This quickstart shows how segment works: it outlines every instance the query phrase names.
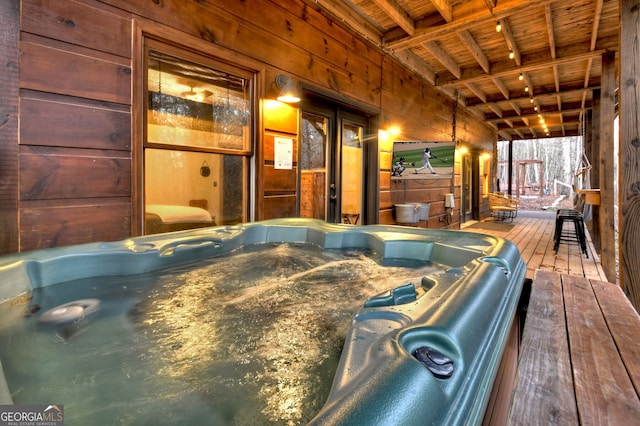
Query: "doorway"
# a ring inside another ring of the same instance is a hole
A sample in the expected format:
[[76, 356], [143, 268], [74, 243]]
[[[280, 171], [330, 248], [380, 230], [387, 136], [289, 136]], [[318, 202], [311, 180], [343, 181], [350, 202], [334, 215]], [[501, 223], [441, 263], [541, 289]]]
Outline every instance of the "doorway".
[[371, 118], [367, 113], [322, 99], [306, 99], [301, 106], [300, 168], [299, 185], [300, 190], [299, 205], [300, 217], [321, 219], [331, 223], [345, 223], [355, 225], [367, 224], [370, 215], [366, 208], [369, 200], [367, 195], [375, 184], [370, 184], [366, 174], [370, 172], [368, 156], [377, 151], [377, 138], [366, 137], [371, 127]]

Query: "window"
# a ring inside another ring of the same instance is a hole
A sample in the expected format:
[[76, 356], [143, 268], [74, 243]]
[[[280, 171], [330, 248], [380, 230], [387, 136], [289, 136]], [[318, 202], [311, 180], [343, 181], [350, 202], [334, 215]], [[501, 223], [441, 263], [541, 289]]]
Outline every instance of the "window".
[[144, 171], [145, 234], [155, 233], [206, 226], [244, 222], [247, 216], [248, 166], [253, 144], [254, 76], [251, 72], [211, 58], [151, 40], [145, 40], [145, 88]]

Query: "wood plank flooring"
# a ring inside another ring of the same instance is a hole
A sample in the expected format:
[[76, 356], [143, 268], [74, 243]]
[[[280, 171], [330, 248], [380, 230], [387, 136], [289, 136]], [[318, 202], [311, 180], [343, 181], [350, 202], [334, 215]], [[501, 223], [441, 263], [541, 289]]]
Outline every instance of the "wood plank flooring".
[[498, 221], [492, 218], [479, 222], [468, 222], [462, 225], [462, 231], [480, 232], [504, 238], [516, 244], [527, 267], [526, 277], [533, 279], [534, 274], [537, 269], [571, 275], [580, 276], [591, 279], [608, 281], [602, 268], [599, 255], [595, 251], [587, 230], [588, 259], [582, 254], [578, 245], [564, 243], [560, 245], [557, 255], [553, 249], [554, 244], [553, 240], [555, 227], [555, 212], [539, 211], [520, 211], [513, 221]]

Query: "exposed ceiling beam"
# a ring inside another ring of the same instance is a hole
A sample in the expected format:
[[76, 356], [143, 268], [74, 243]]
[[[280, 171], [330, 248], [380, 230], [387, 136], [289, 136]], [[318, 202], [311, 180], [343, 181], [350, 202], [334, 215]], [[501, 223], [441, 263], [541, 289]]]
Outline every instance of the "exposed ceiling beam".
[[484, 102], [488, 101], [487, 100], [486, 94], [481, 90], [479, 89], [477, 85], [473, 83], [470, 83], [466, 85], [469, 90], [475, 94], [478, 98]]
[[535, 96], [534, 92], [534, 88], [531, 82], [530, 76], [529, 76], [528, 72], [523, 71], [522, 74], [524, 78], [523, 80], [525, 85], [524, 89], [523, 90], [528, 96], [532, 98]]
[[501, 138], [501, 140], [505, 140], [507, 141], [512, 140], [512, 138], [511, 134], [503, 131], [498, 131], [498, 133]]
[[503, 111], [495, 104], [491, 103], [486, 105], [499, 117], [503, 117]]
[[498, 71], [494, 71], [489, 75], [482, 73], [474, 73], [475, 75], [455, 80], [440, 82], [440, 85], [456, 85], [465, 84], [468, 82], [478, 82], [495, 77], [505, 77], [522, 72], [530, 72], [550, 67], [554, 65], [563, 65], [578, 61], [588, 60], [589, 58], [600, 57], [606, 50], [596, 50], [598, 51], [586, 52], [560, 57], [553, 60], [547, 60], [543, 59], [533, 60], [521, 67], [514, 67], [508, 68]]
[[322, 13], [330, 15], [343, 23], [356, 33], [377, 46], [383, 47], [383, 34], [368, 20], [359, 14], [352, 8], [342, 1], [322, 0], [314, 0], [314, 2], [307, 1], [306, 4]]
[[385, 35], [385, 39], [388, 40], [385, 44], [387, 48], [396, 50], [407, 49], [421, 44], [428, 41], [436, 40], [451, 33], [466, 29], [471, 29], [477, 26], [485, 25], [487, 21], [494, 21], [503, 19], [516, 14], [524, 14], [528, 12], [553, 3], [560, 0], [503, 0], [491, 10], [465, 7], [464, 2], [460, 7], [460, 13], [453, 12], [455, 19], [443, 25], [420, 27], [416, 21], [416, 30], [412, 37], [405, 37], [395, 40], [393, 38], [394, 34], [390, 32]]
[[449, 0], [431, 0], [431, 2], [445, 20], [447, 22], [451, 22], [453, 19], [453, 13], [452, 6]]
[[438, 43], [434, 41], [426, 42], [423, 46], [448, 70], [457, 78], [460, 79], [461, 77], [461, 68], [456, 62]]
[[492, 77], [491, 79], [496, 86], [505, 98], [505, 99], [509, 99], [510, 97], [509, 91], [508, 89], [501, 78], [497, 77]]
[[520, 119], [524, 121], [525, 118], [529, 120], [534, 120], [536, 123], [538, 119], [538, 113], [545, 115], [554, 115], [562, 113], [566, 115], [570, 115], [574, 114], [577, 115], [584, 110], [580, 105], [576, 105], [568, 108], [564, 108], [562, 111], [547, 109], [544, 110], [546, 111], [538, 112], [525, 113], [518, 116], [502, 114], [504, 115], [501, 117], [487, 117], [485, 118], [487, 122], [491, 122], [498, 123], [503, 122], [507, 119]]
[[551, 6], [547, 5], [545, 8], [545, 14], [549, 43], [551, 58], [554, 59], [556, 58], [556, 49], [554, 31], [554, 27], [551, 10]]
[[502, 27], [501, 32], [503, 35], [506, 43], [514, 57], [513, 59], [518, 66], [522, 66], [522, 60], [520, 50], [517, 45], [512, 31], [507, 19], [506, 17], [500, 21]]
[[497, 6], [497, 0], [485, 0], [485, 2], [488, 8], [491, 10]]
[[371, 0], [380, 8], [401, 28], [409, 35], [413, 35], [415, 31], [415, 24], [413, 20], [405, 10], [394, 0]]
[[598, 30], [600, 23], [601, 14], [602, 12], [603, 0], [595, 0], [595, 12], [593, 22], [593, 26], [591, 36], [591, 45], [590, 49], [591, 51], [595, 50], [596, 46]]
[[[573, 88], [566, 87], [560, 91], [546, 92], [538, 92], [535, 97], [534, 103], [539, 106], [539, 100], [542, 100], [555, 97], [561, 94], [565, 94], [569, 95], [579, 93], [586, 93], [600, 88], [600, 86], [590, 86], [585, 88], [580, 85], [579, 87]], [[493, 102], [505, 108], [507, 104], [524, 101], [530, 98], [528, 95], [524, 96], [515, 97], [508, 100], [503, 100], [501, 99], [492, 101], [488, 100], [489, 102]], [[483, 106], [485, 102], [469, 101], [467, 104], [468, 107], [476, 107]]]
[[431, 84], [435, 86], [436, 84], [436, 73], [434, 69], [428, 64], [412, 52], [409, 50], [403, 50], [405, 51], [394, 52], [392, 56], [394, 57], [405, 66], [420, 75]]
[[469, 31], [464, 30], [457, 33], [458, 36], [462, 42], [463, 42], [474, 58], [486, 73], [490, 73], [491, 68], [489, 60], [480, 47]]

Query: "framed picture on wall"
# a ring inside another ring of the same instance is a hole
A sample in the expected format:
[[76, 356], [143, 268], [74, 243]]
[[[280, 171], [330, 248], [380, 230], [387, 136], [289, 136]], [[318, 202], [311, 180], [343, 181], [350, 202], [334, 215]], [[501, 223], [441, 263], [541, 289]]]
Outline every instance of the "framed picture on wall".
[[393, 153], [391, 173], [391, 179], [420, 179], [432, 177], [453, 177], [455, 154], [455, 143], [448, 141], [395, 141], [393, 145]]

